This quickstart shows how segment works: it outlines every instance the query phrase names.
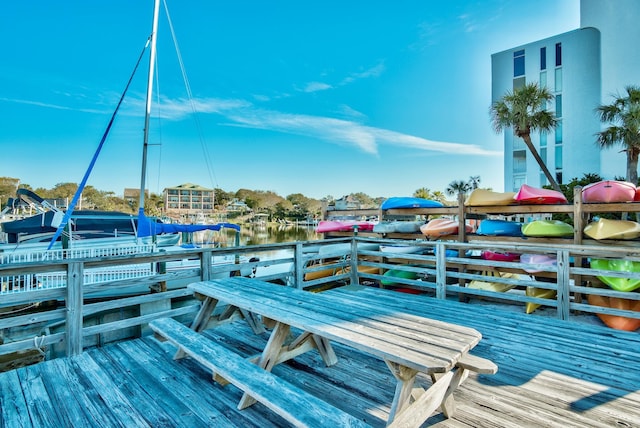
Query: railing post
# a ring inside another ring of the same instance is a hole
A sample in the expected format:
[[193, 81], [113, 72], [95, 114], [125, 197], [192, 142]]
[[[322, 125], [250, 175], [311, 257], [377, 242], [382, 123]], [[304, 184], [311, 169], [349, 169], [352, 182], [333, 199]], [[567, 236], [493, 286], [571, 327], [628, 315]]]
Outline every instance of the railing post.
[[212, 249], [205, 249], [201, 254], [201, 281], [207, 281], [211, 279], [212, 259]]
[[446, 299], [446, 249], [444, 243], [437, 243], [435, 248], [436, 266], [436, 298], [441, 299]]
[[66, 356], [73, 356], [81, 354], [83, 349], [83, 276], [83, 271], [84, 267], [82, 262], [70, 262], [67, 266], [67, 287], [66, 306], [67, 310], [66, 319]]
[[304, 265], [303, 248], [302, 243], [298, 242], [295, 244], [294, 255], [294, 276], [295, 282], [294, 286], [297, 288], [303, 288], [304, 274], [303, 276]]
[[[350, 284], [355, 285], [359, 284], [358, 265], [357, 240], [354, 236], [351, 241], [351, 245], [350, 268]], [[357, 233], [357, 227], [356, 230]]]
[[570, 267], [569, 250], [562, 250], [557, 252], [557, 301], [558, 305], [557, 309], [558, 313], [558, 318], [565, 320], [569, 320], [570, 292]]

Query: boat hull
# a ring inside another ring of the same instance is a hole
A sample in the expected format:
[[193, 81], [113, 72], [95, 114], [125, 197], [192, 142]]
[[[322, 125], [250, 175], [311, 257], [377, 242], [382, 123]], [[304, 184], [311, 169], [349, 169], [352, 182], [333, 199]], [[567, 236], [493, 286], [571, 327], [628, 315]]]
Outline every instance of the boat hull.
[[498, 292], [506, 292], [516, 287], [516, 285], [493, 281], [491, 280], [494, 278], [522, 279], [520, 275], [508, 272], [489, 271], [483, 274], [487, 279], [480, 280], [476, 279], [471, 281], [467, 286], [468, 288]]
[[554, 190], [539, 188], [537, 188], [523, 184], [517, 193], [514, 198], [519, 204], [564, 204], [568, 203], [566, 197], [560, 192]]
[[481, 235], [494, 236], [522, 236], [522, 224], [523, 223], [503, 220], [486, 219], [482, 221], [476, 233]]
[[372, 231], [375, 223], [363, 221], [352, 221], [348, 220], [340, 221], [329, 220], [319, 221], [316, 231], [317, 233], [336, 232], [348, 232], [356, 230], [361, 231]]
[[[628, 260], [614, 259], [609, 260], [605, 259], [592, 259], [590, 265], [592, 269], [605, 270], [623, 272], [640, 272], [640, 262]], [[598, 276], [596, 277], [616, 291], [630, 292], [640, 288], [640, 279], [615, 277], [609, 276]]]
[[[432, 220], [425, 224], [420, 227], [420, 231], [428, 238], [432, 239], [436, 239], [440, 237], [450, 235], [457, 234], [459, 230], [459, 223], [457, 220], [453, 220], [440, 218]], [[473, 229], [467, 225], [466, 228], [467, 233], [470, 233]]]
[[515, 199], [516, 192], [506, 192], [502, 193], [498, 192], [494, 192], [486, 189], [474, 189], [465, 202], [465, 205], [470, 206], [493, 206], [510, 205], [516, 203]]
[[[640, 300], [634, 300], [612, 297], [590, 294], [588, 297], [588, 301], [590, 305], [598, 306], [616, 309], [636, 311], [640, 313]], [[640, 329], [640, 319], [607, 314], [598, 313], [597, 315], [603, 322], [607, 326], [614, 329], [629, 331], [635, 331]]]
[[610, 203], [633, 202], [636, 194], [636, 186], [629, 182], [623, 181], [606, 180], [589, 184], [582, 189], [582, 200], [586, 203]]
[[574, 231], [572, 226], [564, 222], [556, 220], [536, 220], [531, 222], [527, 223], [522, 226], [522, 234], [531, 237], [564, 237], [573, 236]]
[[607, 239], [630, 240], [640, 237], [640, 224], [632, 221], [600, 218], [597, 222], [593, 222], [587, 225], [584, 230], [585, 235], [593, 239], [600, 240]]
[[[526, 296], [539, 298], [550, 299], [555, 298], [557, 294], [556, 290], [545, 289], [541, 288], [533, 287], [527, 287], [525, 292]], [[527, 315], [533, 312], [541, 306], [541, 304], [532, 302], [527, 302], [525, 306], [525, 311]]]
[[503, 252], [497, 251], [487, 251], [489, 250], [481, 252], [481, 258], [486, 259], [484, 260], [503, 261], [512, 262], [520, 260], [520, 254], [518, 253]]
[[426, 208], [438, 208], [443, 207], [443, 203], [436, 201], [427, 199], [412, 197], [391, 197], [384, 201], [381, 206], [381, 210], [396, 209]]

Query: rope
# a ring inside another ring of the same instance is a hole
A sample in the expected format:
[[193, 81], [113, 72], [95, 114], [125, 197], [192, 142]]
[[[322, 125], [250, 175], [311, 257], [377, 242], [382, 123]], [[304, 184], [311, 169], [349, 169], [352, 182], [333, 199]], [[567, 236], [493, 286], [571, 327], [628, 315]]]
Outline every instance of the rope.
[[175, 47], [178, 60], [190, 105], [193, 115], [201, 145], [204, 155], [204, 159], [211, 182], [215, 187], [219, 187], [211, 164], [209, 152], [204, 140], [204, 135], [195, 104], [186, 71], [172, 23], [166, 2], [166, 0], [163, 0], [163, 3], [173, 41]]
[[81, 195], [91, 172], [95, 164], [112, 126], [120, 107], [129, 88], [140, 63], [143, 57], [145, 51], [149, 45], [151, 39], [150, 35], [142, 50], [132, 73], [121, 96], [114, 112], [113, 113], [96, 151], [86, 172], [65, 214], [61, 223], [58, 227], [46, 250], [50, 250], [66, 226]]
[[[34, 339], [34, 344], [35, 350], [36, 350], [42, 355], [40, 356], [46, 357], [46, 355], [43, 348], [44, 348], [44, 344], [46, 337], [43, 333], [41, 336], [35, 336]], [[40, 339], [40, 343], [38, 343], [38, 339]]]

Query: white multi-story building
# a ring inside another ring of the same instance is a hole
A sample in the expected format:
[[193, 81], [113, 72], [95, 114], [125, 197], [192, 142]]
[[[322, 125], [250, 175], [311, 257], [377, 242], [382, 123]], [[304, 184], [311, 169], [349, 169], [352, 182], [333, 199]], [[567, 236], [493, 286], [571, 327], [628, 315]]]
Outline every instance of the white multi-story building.
[[[594, 173], [606, 178], [623, 177], [626, 172], [626, 158], [619, 148], [602, 150], [597, 146], [595, 134], [603, 128], [595, 111], [598, 105], [611, 103], [613, 94], [625, 94], [624, 88], [629, 85], [640, 85], [640, 51], [633, 46], [640, 37], [640, 0], [581, 0], [581, 28], [497, 53], [492, 55], [492, 103], [498, 100], [507, 92], [532, 81], [547, 87], [555, 96], [549, 108], [559, 120], [557, 128], [548, 134], [536, 132], [531, 135], [534, 144], [559, 183], [565, 183], [574, 178], [580, 178], [586, 173]], [[504, 174], [506, 191], [516, 191], [524, 183], [534, 186], [549, 184], [522, 140], [508, 130], [504, 134], [505, 166]]]

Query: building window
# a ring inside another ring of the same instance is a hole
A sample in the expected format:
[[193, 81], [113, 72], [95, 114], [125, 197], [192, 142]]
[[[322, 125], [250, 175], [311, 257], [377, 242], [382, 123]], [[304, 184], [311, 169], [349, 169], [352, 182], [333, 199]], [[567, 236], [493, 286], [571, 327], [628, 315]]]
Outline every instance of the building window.
[[525, 74], [525, 52], [524, 50], [520, 50], [515, 52], [514, 53], [514, 77], [524, 76]]
[[540, 186], [544, 186], [548, 184], [546, 175], [545, 174], [541, 172], [540, 175]]
[[562, 121], [558, 121], [555, 128], [555, 144], [558, 145], [562, 144], [563, 137], [562, 136]]
[[541, 49], [540, 47], [540, 70], [546, 70], [546, 47], [542, 47]]
[[562, 90], [563, 83], [562, 68], [556, 68], [555, 71], [555, 92], [561, 92]]
[[526, 177], [523, 175], [517, 175], [519, 176], [514, 175], [513, 180], [513, 191], [518, 191], [521, 187], [526, 181]]
[[547, 133], [545, 132], [541, 132], [540, 135], [540, 147], [546, 147], [547, 145]]
[[524, 76], [516, 78], [513, 79], [513, 89], [515, 92], [515, 90], [524, 86], [526, 82], [526, 80]]
[[561, 43], [556, 43], [555, 48], [555, 66], [558, 67], [562, 65], [562, 48]]
[[547, 72], [545, 71], [541, 71], [540, 74], [540, 82], [539, 84], [540, 88], [545, 88], [547, 85]]
[[558, 94], [555, 98], [555, 102], [556, 106], [555, 113], [556, 118], [561, 118], [562, 116], [562, 95]]
[[556, 145], [555, 148], [555, 166], [556, 170], [561, 170], [562, 168], [562, 145]]
[[556, 180], [558, 184], [563, 184], [563, 175], [561, 170], [557, 171], [556, 172]]
[[513, 154], [513, 172], [516, 173], [525, 173], [526, 171], [526, 151], [522, 150], [518, 150], [520, 151], [515, 151]]

